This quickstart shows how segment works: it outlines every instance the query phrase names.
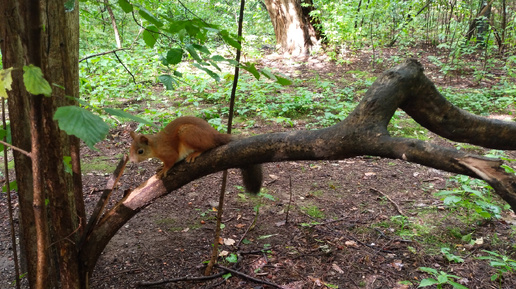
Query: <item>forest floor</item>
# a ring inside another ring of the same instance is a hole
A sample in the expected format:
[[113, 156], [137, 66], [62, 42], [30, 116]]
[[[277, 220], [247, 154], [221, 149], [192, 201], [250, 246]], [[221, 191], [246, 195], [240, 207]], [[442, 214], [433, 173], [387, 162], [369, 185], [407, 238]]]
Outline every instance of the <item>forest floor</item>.
[[[404, 161], [365, 156], [335, 161], [295, 161], [264, 164], [264, 192], [274, 198], [254, 197], [241, 193], [239, 171], [230, 169], [224, 215], [220, 251], [238, 254], [238, 264], [231, 263], [224, 257], [219, 258], [220, 264], [257, 279], [276, 284], [284, 288], [417, 288], [422, 279], [434, 277], [417, 268], [428, 267], [460, 277], [452, 280], [469, 288], [516, 288], [516, 273], [505, 273], [502, 279], [491, 281], [496, 269], [476, 257], [488, 255], [484, 250], [502, 252], [511, 259], [516, 259], [516, 217], [512, 211], [505, 211], [500, 219], [464, 221], [462, 209], [455, 211], [445, 207], [440, 199], [432, 194], [440, 190], [459, 185], [449, 180], [452, 174]], [[102, 254], [91, 280], [91, 288], [140, 288], [142, 284], [174, 279], [203, 277], [205, 263], [211, 255], [221, 172], [197, 180], [157, 200], [134, 217], [119, 230]], [[362, 55], [346, 65], [339, 65], [317, 58], [295, 62], [269, 57], [262, 60], [263, 65], [307, 79], [315, 76], [338, 83], [340, 78], [349, 77], [348, 70], [371, 70], [368, 55]], [[12, 254], [7, 216], [6, 194], [1, 193], [0, 199], [0, 288], [12, 288], [13, 273]], [[276, 287], [233, 274], [228, 280], [220, 277], [207, 280], [164, 282], [151, 288], [274, 288]], [[100, 160], [114, 165], [127, 150], [131, 139], [125, 130], [111, 132], [109, 139], [98, 145], [98, 152], [83, 148], [83, 161]], [[123, 191], [136, 187], [151, 176], [161, 166], [157, 160], [127, 166], [117, 191], [112, 196], [112, 204], [122, 197]], [[86, 206], [90, 213], [109, 177], [104, 173], [88, 173], [83, 178]], [[438, 86], [489, 86], [489, 80], [479, 84], [461, 78], [446, 80], [440, 78], [436, 69], [422, 57], [422, 62], [430, 79]], [[292, 127], [257, 120], [249, 133], [254, 134], [305, 129], [309, 120], [297, 120]], [[429, 142], [451, 147], [455, 144], [428, 132]], [[462, 257], [464, 262], [449, 261], [440, 249], [449, 246], [453, 255]], [[389, 67], [380, 67], [375, 70], [379, 74]], [[512, 159], [516, 158], [514, 152], [508, 152]]]

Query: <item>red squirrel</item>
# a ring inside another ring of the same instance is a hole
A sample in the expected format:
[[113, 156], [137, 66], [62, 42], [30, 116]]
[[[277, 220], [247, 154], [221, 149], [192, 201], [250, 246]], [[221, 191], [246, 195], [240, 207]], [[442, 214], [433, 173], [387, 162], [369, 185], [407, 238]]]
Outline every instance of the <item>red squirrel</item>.
[[[154, 157], [160, 159], [163, 163], [163, 168], [158, 175], [160, 177], [165, 177], [168, 171], [174, 164], [184, 159], [189, 163], [193, 162], [202, 153], [210, 149], [229, 143], [232, 139], [232, 135], [220, 133], [216, 130], [204, 120], [193, 116], [184, 116], [176, 119], [170, 123], [161, 131], [156, 134], [149, 135], [139, 134], [132, 131], [130, 134], [133, 140], [130, 150], [130, 160], [136, 163]], [[245, 188], [248, 192], [256, 194], [260, 191], [262, 182], [262, 172], [261, 165], [249, 165], [241, 169]]]

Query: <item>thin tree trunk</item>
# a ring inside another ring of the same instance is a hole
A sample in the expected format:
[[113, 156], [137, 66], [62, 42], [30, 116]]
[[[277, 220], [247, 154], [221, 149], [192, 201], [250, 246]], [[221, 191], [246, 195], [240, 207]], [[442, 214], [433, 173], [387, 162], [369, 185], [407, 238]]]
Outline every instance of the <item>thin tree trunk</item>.
[[502, 54], [503, 54], [505, 46], [505, 40], [507, 25], [507, 13], [506, 0], [502, 0], [502, 12], [501, 31], [501, 44], [499, 47], [499, 53]]
[[114, 14], [109, 3], [109, 0], [104, 0], [105, 5], [107, 10], [110, 17], [111, 22], [114, 32], [115, 39], [117, 47], [118, 48], [120, 49], [122, 46], [119, 32]]
[[362, 1], [363, 0], [359, 0], [359, 2], [357, 6], [357, 9], [355, 19], [354, 28], [357, 29], [358, 27], [358, 16], [360, 12]]

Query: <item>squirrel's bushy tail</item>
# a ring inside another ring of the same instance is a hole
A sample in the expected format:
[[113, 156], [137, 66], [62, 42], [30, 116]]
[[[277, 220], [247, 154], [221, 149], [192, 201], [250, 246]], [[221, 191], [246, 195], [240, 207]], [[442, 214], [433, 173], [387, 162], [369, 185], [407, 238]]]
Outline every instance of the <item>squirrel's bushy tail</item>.
[[245, 189], [248, 193], [257, 194], [259, 193], [261, 188], [263, 179], [262, 166], [261, 164], [255, 164], [241, 167], [241, 172]]

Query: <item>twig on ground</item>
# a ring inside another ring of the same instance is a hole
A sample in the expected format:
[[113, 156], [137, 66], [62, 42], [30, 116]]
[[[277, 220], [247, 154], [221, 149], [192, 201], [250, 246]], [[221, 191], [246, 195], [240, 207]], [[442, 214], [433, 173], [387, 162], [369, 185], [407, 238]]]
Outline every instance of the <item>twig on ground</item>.
[[254, 217], [253, 221], [248, 227], [236, 245], [236, 248], [239, 248], [241, 243], [244, 239], [248, 232], [253, 229], [256, 223], [258, 213], [256, 213], [255, 218]]
[[386, 198], [393, 204], [400, 215], [406, 216], [402, 211], [396, 202], [393, 201], [389, 196], [382, 192], [376, 189], [372, 188], [370, 188], [370, 190], [379, 194], [385, 197]]
[[398, 242], [412, 243], [414, 241], [404, 239], [396, 238], [392, 238], [386, 235], [378, 228], [374, 228], [374, 230], [378, 232], [382, 237], [391, 241]]
[[287, 207], [285, 220], [285, 224], [289, 223], [288, 222], [289, 213], [292, 203], [292, 180], [290, 175], [289, 177], [289, 195], [290, 195], [289, 199], [289, 203]]
[[168, 283], [178, 282], [185, 281], [205, 281], [221, 277], [227, 272], [222, 272], [220, 273], [219, 273], [207, 276], [195, 277], [184, 277], [171, 279], [167, 279], [159, 281], [149, 282], [140, 282], [136, 284], [141, 287], [145, 287], [156, 286]]
[[264, 284], [271, 286], [275, 288], [284, 288], [279, 285], [264, 280], [258, 279], [241, 272], [237, 271], [237, 270], [225, 267], [218, 264], [215, 264], [216, 267], [231, 273], [238, 276], [252, 281], [257, 283]]

